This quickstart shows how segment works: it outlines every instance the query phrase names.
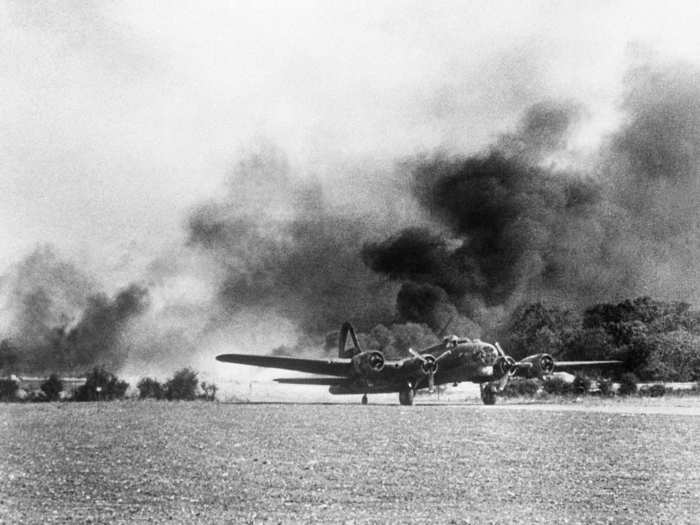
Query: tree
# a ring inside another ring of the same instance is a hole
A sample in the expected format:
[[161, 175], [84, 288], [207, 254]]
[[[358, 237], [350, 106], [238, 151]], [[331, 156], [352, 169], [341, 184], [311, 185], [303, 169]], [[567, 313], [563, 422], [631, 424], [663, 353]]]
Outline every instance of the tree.
[[13, 401], [17, 399], [17, 392], [19, 389], [19, 382], [11, 378], [5, 379], [0, 379], [0, 401]]
[[577, 374], [574, 379], [572, 386], [573, 392], [577, 394], [587, 394], [590, 390], [592, 382], [588, 377], [581, 375]]
[[3, 339], [0, 343], [0, 370], [5, 370], [10, 373], [15, 366], [16, 366], [19, 359], [19, 353], [16, 347], [7, 339]]
[[165, 398], [165, 390], [162, 384], [154, 378], [147, 377], [140, 380], [137, 384], [137, 388], [139, 391], [139, 398], [142, 399], [148, 398], [161, 399]]
[[203, 392], [202, 399], [209, 401], [214, 401], [216, 398], [216, 394], [219, 388], [213, 383], [208, 383], [203, 381], [199, 384]]
[[535, 353], [543, 352], [558, 355], [564, 347], [564, 342], [569, 340], [573, 332], [580, 327], [580, 316], [569, 310], [548, 306], [541, 303], [531, 303], [523, 306], [514, 311], [508, 323], [504, 328], [506, 332], [505, 342], [511, 355], [517, 359]]
[[677, 330], [671, 332], [656, 334], [646, 338], [635, 340], [632, 348], [636, 375], [645, 380], [686, 381], [698, 380], [697, 372], [700, 367], [700, 337], [683, 330]]
[[614, 395], [613, 387], [613, 383], [612, 379], [608, 378], [600, 378], [597, 380], [598, 390], [601, 396], [610, 396]]
[[689, 312], [690, 304], [681, 302], [666, 302], [654, 300], [649, 297], [639, 297], [632, 300], [626, 300], [615, 305], [606, 303], [598, 304], [587, 309], [584, 314], [583, 323], [587, 328], [609, 324], [638, 321], [646, 325], [652, 325], [654, 331], [671, 331], [676, 330], [692, 322]]
[[197, 373], [188, 367], [177, 371], [171, 379], [167, 381], [165, 389], [167, 399], [172, 400], [194, 400], [196, 397], [196, 392], [198, 384]]
[[540, 379], [532, 379], [517, 377], [513, 377], [507, 384], [502, 394], [506, 397], [515, 397], [522, 396], [533, 397], [538, 393], [540, 386]]
[[636, 393], [638, 389], [638, 378], [632, 373], [626, 373], [621, 376], [620, 381], [620, 385], [618, 391], [619, 395], [630, 395]]
[[617, 348], [612, 342], [611, 336], [601, 327], [594, 328], [581, 328], [571, 333], [569, 338], [564, 344], [564, 348], [561, 354], [556, 357], [562, 360], [570, 360], [574, 361], [583, 360], [599, 360], [612, 359], [616, 358]]
[[64, 388], [64, 384], [56, 373], [52, 373], [47, 380], [42, 383], [40, 387], [45, 396], [48, 401], [56, 401], [60, 399], [60, 395]]
[[546, 393], [556, 395], [565, 395], [570, 394], [573, 390], [572, 384], [567, 382], [560, 377], [555, 376], [551, 376], [546, 378], [543, 382], [543, 388]]
[[98, 401], [119, 399], [123, 398], [128, 387], [128, 383], [119, 379], [113, 374], [107, 371], [102, 367], [95, 367], [87, 376], [86, 383], [77, 390], [75, 397], [75, 401]]

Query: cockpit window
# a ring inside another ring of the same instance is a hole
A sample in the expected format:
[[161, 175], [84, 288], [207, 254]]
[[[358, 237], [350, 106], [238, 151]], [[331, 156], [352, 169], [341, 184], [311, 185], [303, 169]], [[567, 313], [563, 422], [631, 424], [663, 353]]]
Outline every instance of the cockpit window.
[[459, 345], [473, 342], [467, 338], [459, 338], [454, 335], [450, 337], [445, 337], [443, 340], [444, 345], [448, 348], [453, 348]]

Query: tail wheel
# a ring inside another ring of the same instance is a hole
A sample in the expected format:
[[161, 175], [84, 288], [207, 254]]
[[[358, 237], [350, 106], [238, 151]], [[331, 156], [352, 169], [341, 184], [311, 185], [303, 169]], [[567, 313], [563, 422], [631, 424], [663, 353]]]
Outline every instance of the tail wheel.
[[494, 405], [496, 402], [496, 394], [494, 389], [489, 385], [481, 385], [481, 399], [485, 405]]
[[401, 405], [413, 405], [414, 397], [414, 389], [410, 388], [399, 391], [399, 400]]

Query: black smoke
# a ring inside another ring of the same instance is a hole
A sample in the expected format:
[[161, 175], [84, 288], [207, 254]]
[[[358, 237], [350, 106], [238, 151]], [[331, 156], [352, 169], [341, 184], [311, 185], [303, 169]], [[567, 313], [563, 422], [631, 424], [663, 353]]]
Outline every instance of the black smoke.
[[214, 258], [225, 271], [218, 285], [220, 304], [232, 315], [245, 310], [272, 311], [297, 323], [305, 332], [322, 333], [330, 327], [338, 326], [349, 317], [363, 326], [393, 318], [393, 286], [367, 268], [360, 257], [359, 246], [374, 233], [373, 221], [352, 210], [344, 212], [333, 208], [327, 201], [322, 186], [313, 180], [301, 180], [295, 176], [281, 153], [273, 149], [265, 149], [240, 163], [229, 181], [228, 194], [223, 198], [201, 206], [193, 212], [188, 222], [189, 244]]
[[[472, 318], [488, 329], [523, 303], [542, 301], [574, 307], [643, 294], [693, 301], [700, 291], [700, 285], [689, 283], [687, 276], [697, 274], [694, 263], [700, 252], [698, 229], [700, 117], [697, 71], [649, 66], [629, 73], [619, 129], [604, 139], [596, 158], [577, 163], [570, 140], [585, 120], [586, 110], [576, 103], [547, 100], [529, 107], [513, 131], [497, 137], [491, 145], [474, 154], [436, 153], [400, 162], [398, 177], [406, 182], [381, 195], [386, 203], [401, 201], [413, 210], [407, 217], [390, 216], [381, 206], [338, 207], [329, 196], [335, 188], [296, 173], [278, 152], [270, 150], [243, 160], [230, 179], [226, 196], [195, 209], [188, 223], [190, 244], [216, 261], [224, 271], [217, 285], [219, 302], [232, 314], [244, 310], [272, 310], [299, 325], [307, 335], [322, 333], [350, 318], [366, 331], [379, 323], [424, 323], [437, 333], [452, 322], [451, 330], [481, 331]], [[349, 193], [361, 183], [350, 173], [341, 183]]]
[[623, 211], [628, 237], [635, 241], [636, 256], [632, 266], [639, 269], [647, 294], [670, 300], [683, 300], [696, 304], [700, 298], [700, 268], [697, 263], [700, 249], [700, 70], [687, 64], [664, 65], [646, 64], [629, 71], [628, 88], [623, 105], [627, 117], [621, 129], [611, 139], [605, 154], [603, 176], [610, 188], [610, 200]]
[[453, 257], [454, 251], [448, 246], [448, 240], [441, 235], [424, 228], [411, 227], [404, 230], [380, 242], [367, 243], [362, 249], [362, 258], [366, 265], [375, 272], [384, 274], [395, 280], [408, 280], [418, 283], [433, 283], [453, 297], [463, 295], [470, 285], [469, 280], [477, 277], [469, 269], [460, 266], [460, 261]]
[[593, 215], [600, 201], [600, 191], [595, 182], [573, 174], [562, 175], [524, 162], [518, 157], [509, 157], [499, 151], [493, 151], [482, 156], [468, 157], [439, 157], [421, 162], [411, 175], [415, 182], [414, 189], [417, 202], [430, 216], [438, 220], [446, 230], [442, 235], [414, 228], [404, 230], [384, 241], [366, 245], [363, 250], [364, 259], [371, 268], [392, 278], [430, 284], [441, 287], [455, 302], [466, 296], [481, 298], [489, 306], [505, 303], [522, 282], [523, 274], [533, 272], [526, 266], [535, 264], [545, 286], [554, 285], [552, 281], [565, 279], [560, 270], [562, 266], [554, 255], [560, 242], [565, 241], [560, 234], [567, 224]]
[[[586, 300], [600, 292], [615, 278], [617, 288], [628, 279], [618, 274], [596, 282], [605, 272], [592, 276], [590, 269], [608, 265], [610, 254], [605, 245], [614, 239], [614, 221], [607, 216], [603, 186], [590, 174], [554, 168], [544, 164], [546, 157], [565, 144], [569, 128], [576, 120], [568, 106], [539, 104], [527, 112], [517, 133], [504, 136], [485, 152], [471, 156], [438, 154], [415, 162], [409, 170], [415, 202], [438, 225], [433, 231], [412, 227], [401, 230], [383, 241], [364, 244], [363, 258], [370, 268], [404, 284], [398, 303], [404, 319], [425, 322], [434, 315], [434, 309], [420, 308], [426, 312], [422, 319], [415, 314], [416, 305], [434, 304], [444, 311], [447, 304], [469, 317], [478, 316], [481, 307], [494, 307], [525, 300], [534, 295], [563, 296]], [[599, 234], [591, 238], [590, 231]]]
[[427, 321], [434, 311], [428, 305], [452, 304], [461, 313], [478, 318], [485, 309], [501, 308], [504, 313], [525, 302], [543, 300], [572, 307], [643, 293], [674, 299], [694, 300], [700, 289], [688, 276], [697, 274], [700, 185], [700, 93], [697, 70], [680, 67], [647, 67], [630, 72], [623, 108], [625, 116], [619, 129], [605, 141], [595, 165], [576, 169], [557, 160], [568, 153], [569, 136], [581, 120], [582, 110], [576, 104], [544, 102], [527, 109], [515, 132], [501, 136], [493, 145], [476, 155], [438, 154], [408, 164], [415, 201], [433, 222], [432, 229], [404, 228], [381, 241], [364, 244], [363, 259], [374, 270], [402, 284], [398, 305], [404, 319]]
[[[472, 337], [487, 332], [523, 304], [537, 301], [571, 308], [643, 295], [697, 304], [700, 292], [700, 74], [694, 67], [649, 65], [629, 72], [618, 128], [606, 137], [596, 154], [578, 163], [571, 139], [585, 120], [586, 110], [573, 102], [544, 101], [526, 109], [513, 131], [497, 137], [491, 145], [473, 153], [441, 152], [405, 159], [378, 184], [364, 170], [345, 167], [332, 176], [315, 176], [289, 164], [281, 152], [269, 147], [243, 157], [232, 173], [223, 194], [194, 208], [186, 219], [187, 242], [162, 258], [158, 273], [166, 275], [149, 290], [131, 285], [110, 296], [75, 266], [60, 260], [51, 250], [39, 249], [2, 280], [4, 310], [12, 313], [3, 334], [2, 359], [18, 351], [28, 368], [53, 367], [70, 371], [91, 363], [118, 365], [136, 354], [144, 364], [152, 360], [171, 362], [176, 355], [184, 367], [204, 342], [225, 334], [226, 327], [271, 312], [299, 328], [304, 346], [323, 343], [326, 333], [348, 319], [358, 325], [363, 343], [403, 351], [411, 338], [425, 342], [445, 330]], [[178, 302], [166, 288], [184, 284], [197, 292], [193, 300]], [[141, 320], [141, 349], [127, 335], [134, 320]], [[161, 318], [144, 316], [153, 297], [158, 298]], [[206, 261], [199, 274], [189, 267]]]
[[49, 247], [40, 247], [21, 262], [3, 279], [5, 302], [3, 310], [9, 317], [3, 335], [3, 361], [12, 364], [12, 372], [31, 373], [82, 373], [95, 365], [104, 365], [116, 370], [128, 359], [129, 347], [122, 337], [129, 322], [144, 312], [148, 305], [148, 292], [146, 288], [133, 284], [119, 291], [112, 297], [97, 290], [95, 283], [73, 264], [63, 260]]
[[630, 86], [623, 107], [628, 115], [625, 125], [612, 139], [609, 148], [606, 177], [614, 186], [614, 198], [641, 227], [637, 230], [642, 237], [660, 241], [696, 230], [699, 213], [697, 204], [700, 192], [700, 71], [690, 66], [660, 67], [644, 66], [631, 71], [629, 77]]
[[119, 291], [111, 298], [103, 293], [90, 296], [86, 307], [76, 325], [64, 330], [59, 345], [69, 369], [78, 369], [86, 365], [101, 364], [112, 370], [118, 370], [126, 361], [129, 349], [121, 337], [128, 322], [142, 313], [148, 307], [148, 290], [141, 286], [133, 284]]

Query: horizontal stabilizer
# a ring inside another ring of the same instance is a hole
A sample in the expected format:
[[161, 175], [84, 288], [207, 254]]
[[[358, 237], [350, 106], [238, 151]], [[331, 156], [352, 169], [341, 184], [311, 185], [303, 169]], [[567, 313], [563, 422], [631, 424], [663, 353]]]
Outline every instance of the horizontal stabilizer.
[[306, 378], [277, 378], [273, 380], [277, 382], [285, 384], [312, 385], [336, 385], [346, 383], [348, 379], [340, 377], [310, 377]]

